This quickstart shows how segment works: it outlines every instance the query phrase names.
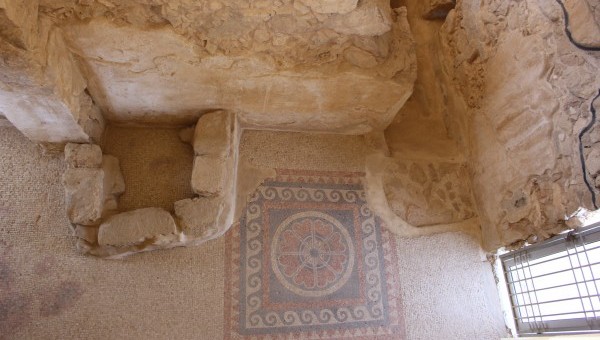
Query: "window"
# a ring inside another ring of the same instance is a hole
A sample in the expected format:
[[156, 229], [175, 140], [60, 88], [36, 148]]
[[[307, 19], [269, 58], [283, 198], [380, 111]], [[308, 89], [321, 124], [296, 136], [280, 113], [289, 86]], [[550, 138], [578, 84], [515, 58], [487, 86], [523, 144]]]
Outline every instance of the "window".
[[528, 335], [539, 334], [600, 332], [600, 222], [589, 227], [557, 236], [544, 242], [526, 247], [500, 256], [511, 302], [517, 331], [519, 335]]

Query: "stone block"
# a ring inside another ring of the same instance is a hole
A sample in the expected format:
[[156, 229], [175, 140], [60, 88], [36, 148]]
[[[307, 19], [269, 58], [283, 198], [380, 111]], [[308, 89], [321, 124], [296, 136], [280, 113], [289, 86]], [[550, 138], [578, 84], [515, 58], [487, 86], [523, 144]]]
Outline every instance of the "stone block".
[[76, 247], [77, 251], [81, 254], [88, 254], [92, 251], [93, 247], [91, 243], [81, 238], [78, 238], [76, 243]]
[[191, 185], [194, 192], [201, 196], [216, 196], [221, 194], [225, 186], [225, 182], [229, 180], [228, 161], [224, 159], [204, 156], [195, 156], [192, 174]]
[[123, 176], [120, 169], [119, 160], [115, 156], [109, 155], [104, 155], [102, 158], [102, 169], [104, 172], [104, 189], [105, 197], [108, 197], [110, 195], [119, 196], [125, 192], [125, 184]]
[[182, 200], [175, 202], [174, 206], [175, 210], [175, 215], [178, 219], [183, 233], [189, 237], [209, 237], [216, 234], [221, 230], [229, 226], [219, 226], [219, 217], [223, 212], [224, 206], [222, 198], [214, 197], [201, 197], [199, 198]]
[[77, 225], [74, 230], [74, 236], [75, 236], [88, 242], [91, 244], [93, 244], [97, 243], [98, 232], [98, 228], [96, 227]]
[[118, 213], [118, 202], [115, 196], [111, 195], [107, 197], [105, 197], [105, 198], [102, 216], [104, 218], [106, 218]]
[[193, 145], [193, 140], [195, 132], [195, 126], [189, 126], [191, 127], [187, 127], [180, 130], [178, 135], [181, 141], [185, 143]]
[[212, 156], [222, 158], [228, 157], [231, 151], [231, 136], [233, 125], [233, 114], [223, 111], [216, 111], [202, 116], [198, 121], [195, 130], [193, 144], [195, 154], [203, 156]]
[[103, 160], [102, 152], [99, 146], [94, 144], [84, 144], [68, 143], [65, 147], [65, 160], [68, 166], [72, 168], [99, 168], [102, 166]]
[[67, 214], [70, 221], [75, 224], [86, 225], [93, 225], [97, 223], [101, 217], [103, 209], [104, 195], [103, 190], [104, 172], [100, 169], [95, 169], [79, 168], [81, 169], [68, 168], [63, 175], [63, 184], [65, 188]]
[[143, 242], [145, 239], [161, 235], [165, 235], [177, 233], [177, 228], [174, 220], [170, 213], [161, 208], [143, 208], [115, 215], [110, 218], [100, 225], [98, 236], [98, 242], [100, 246], [123, 246], [137, 244]]
[[358, 0], [300, 0], [304, 5], [309, 7], [313, 11], [317, 13], [330, 14], [346, 14], [354, 10], [357, 6]]
[[78, 96], [78, 100], [80, 105], [78, 123], [82, 128], [85, 134], [86, 134], [90, 137], [90, 141], [97, 144], [101, 144], [102, 137], [106, 126], [106, 122], [101, 111], [94, 103], [91, 97], [86, 94]]

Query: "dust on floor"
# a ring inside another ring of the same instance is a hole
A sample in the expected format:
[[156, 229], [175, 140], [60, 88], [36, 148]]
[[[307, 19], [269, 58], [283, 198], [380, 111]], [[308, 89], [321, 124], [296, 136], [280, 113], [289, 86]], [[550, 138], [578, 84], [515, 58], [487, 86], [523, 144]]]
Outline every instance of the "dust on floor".
[[[0, 338], [12, 339], [19, 338], [103, 339], [108, 338], [152, 339], [220, 339], [224, 338], [225, 318], [225, 237], [194, 248], [182, 248], [138, 255], [119, 261], [102, 260], [77, 254], [65, 214], [63, 191], [60, 178], [65, 168], [63, 157], [47, 156], [12, 127], [1, 127], [0, 132], [0, 229]], [[388, 294], [401, 298], [406, 320], [406, 338], [411, 339], [494, 339], [504, 335], [503, 321], [495, 294], [491, 269], [487, 263], [482, 261], [477, 243], [463, 234], [449, 233], [413, 239], [396, 239], [398, 257], [398, 287], [388, 289]], [[257, 131], [246, 132], [242, 139], [241, 155], [257, 166], [322, 171], [363, 171], [366, 148], [360, 136], [330, 136]], [[164, 202], [177, 200], [174, 195]]]

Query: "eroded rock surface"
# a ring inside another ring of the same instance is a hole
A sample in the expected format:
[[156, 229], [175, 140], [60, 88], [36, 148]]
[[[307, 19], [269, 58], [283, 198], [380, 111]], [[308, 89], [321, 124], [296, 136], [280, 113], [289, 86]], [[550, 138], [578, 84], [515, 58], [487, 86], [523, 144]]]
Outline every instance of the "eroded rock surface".
[[232, 1], [193, 2], [180, 0], [161, 3], [150, 1], [124, 2], [82, 1], [41, 1], [40, 11], [49, 17], [67, 33], [69, 43], [84, 66], [83, 71], [89, 81], [90, 92], [109, 120], [177, 124], [194, 122], [202, 113], [222, 108], [240, 113], [238, 117], [248, 125], [290, 130], [343, 132], [357, 134], [385, 128], [411, 93], [415, 77], [414, 46], [403, 9], [393, 11], [385, 0], [347, 1], [264, 1], [260, 2]]
[[73, 226], [74, 236], [79, 238], [78, 249], [83, 252], [88, 252], [97, 243], [98, 225], [109, 216], [116, 213], [118, 208], [118, 198], [125, 190], [124, 181], [117, 158], [110, 155], [103, 155], [100, 146], [92, 144], [84, 144], [68, 143], [64, 149], [66, 162], [68, 167], [63, 175], [63, 183], [65, 190], [65, 197], [67, 208], [67, 215]]
[[65, 147], [64, 151], [65, 155], [65, 160], [68, 166], [74, 168], [100, 168], [103, 163], [102, 149], [97, 145], [93, 144], [84, 144], [68, 143]]
[[[579, 160], [579, 133], [590, 121], [589, 104], [600, 87], [600, 60], [597, 54], [579, 49], [565, 35], [563, 12], [556, 1], [529, 0], [518, 2], [488, 0], [477, 3], [458, 0], [455, 10], [450, 12], [442, 30], [443, 55], [452, 84], [448, 91], [456, 90], [457, 98], [463, 97], [464, 104], [454, 106], [461, 135], [466, 136], [464, 147], [470, 151], [469, 161], [473, 169], [473, 190], [483, 226], [484, 246], [489, 249], [535, 239], [541, 240], [565, 228], [565, 219], [581, 206], [593, 209], [589, 192], [583, 180], [582, 166]], [[569, 10], [574, 39], [584, 39], [575, 32], [581, 27], [598, 25], [589, 15]], [[566, 6], [587, 6], [586, 1], [565, 1]], [[587, 135], [583, 143], [586, 156], [594, 149], [585, 147], [592, 143]]]
[[385, 174], [384, 181], [384, 190], [390, 206], [394, 213], [410, 224], [417, 227], [430, 225], [454, 223], [466, 220], [475, 216], [476, 214], [472, 201], [466, 166], [464, 164], [400, 161], [396, 161]]
[[224, 111], [216, 111], [202, 116], [196, 124], [194, 132], [193, 145], [195, 155], [200, 156], [211, 156], [219, 158], [224, 158], [229, 156], [231, 152], [231, 143], [234, 115]]
[[174, 203], [175, 215], [178, 219], [183, 233], [188, 237], [206, 240], [225, 231], [228, 226], [222, 224], [223, 222], [220, 217], [229, 212], [224, 210], [228, 207], [221, 197], [200, 197], [198, 198], [182, 200]]
[[[579, 135], [591, 122], [590, 106], [600, 87], [600, 56], [593, 50], [600, 46], [600, 6], [593, 0], [564, 0], [568, 26], [559, 2], [538, 0], [517, 1], [413, 0], [394, 2], [409, 6], [391, 9], [388, 0], [337, 0], [191, 1], [43, 0], [0, 3], [0, 52], [3, 57], [0, 111], [33, 140], [62, 143], [69, 140], [85, 144], [100, 137], [103, 115], [114, 122], [189, 126], [180, 135], [195, 148], [191, 188], [199, 196], [176, 202], [174, 223], [180, 227], [165, 234], [142, 234], [136, 225], [146, 218], [142, 211], [122, 220], [132, 225], [120, 244], [116, 239], [95, 245], [92, 227], [119, 215], [117, 199], [124, 189], [117, 160], [91, 151], [67, 150], [70, 167], [65, 176], [69, 213], [82, 247], [103, 256], [199, 243], [225, 232], [232, 225], [237, 202], [238, 170], [237, 148], [240, 128], [330, 132], [365, 135], [381, 155], [389, 150], [389, 168], [377, 169], [378, 203], [387, 204], [405, 227], [443, 225], [480, 219], [486, 250], [547, 238], [570, 225], [567, 217], [580, 207], [593, 208], [591, 190], [600, 198], [600, 128], [591, 124], [579, 141]], [[580, 147], [585, 163], [579, 162]]]
[[218, 196], [222, 193], [227, 181], [231, 180], [230, 175], [232, 171], [230, 162], [227, 161], [227, 159], [217, 158], [210, 156], [196, 156], [194, 162], [191, 183], [193, 191], [201, 196]]
[[22, 132], [33, 141], [44, 143], [87, 142], [99, 140], [104, 126], [104, 120], [100, 111], [86, 92], [87, 84], [65, 42], [62, 29], [54, 26], [47, 17], [38, 15], [38, 0], [29, 1], [5, 1], [0, 4], [0, 54], [3, 60], [0, 66], [0, 111]]
[[63, 184], [65, 189], [67, 212], [70, 221], [75, 224], [88, 225], [93, 225], [99, 222], [102, 215], [104, 199], [103, 190], [104, 172], [100, 169], [70, 168], [65, 171], [63, 178]]

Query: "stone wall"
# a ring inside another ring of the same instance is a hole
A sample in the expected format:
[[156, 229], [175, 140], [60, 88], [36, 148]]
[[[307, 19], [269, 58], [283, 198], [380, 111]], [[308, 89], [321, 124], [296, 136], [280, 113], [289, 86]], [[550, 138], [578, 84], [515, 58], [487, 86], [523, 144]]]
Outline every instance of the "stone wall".
[[418, 227], [461, 222], [476, 216], [475, 210], [472, 203], [472, 195], [468, 178], [467, 168], [465, 164], [446, 162], [397, 160], [389, 167], [384, 176], [384, 191], [393, 212], [412, 226]]
[[0, 54], [2, 58], [0, 65], [0, 110], [16, 127], [33, 141], [45, 143], [64, 143], [69, 141], [84, 142], [97, 141], [101, 136], [104, 126], [103, 116], [86, 91], [87, 84], [65, 42], [62, 30], [56, 27], [44, 16], [38, 16], [38, 1], [7, 1], [0, 3]]
[[[146, 207], [126, 211], [118, 205], [119, 198], [127, 189], [118, 158], [103, 153], [99, 145], [70, 143], [65, 146], [65, 157], [68, 167], [63, 176], [67, 215], [72, 225], [73, 233], [78, 238], [77, 245], [79, 251], [101, 257], [120, 258], [134, 253], [182, 246], [197, 245], [221, 236], [234, 224], [246, 202], [247, 196], [272, 172], [238, 164], [238, 149], [241, 132], [237, 118], [232, 112], [216, 111], [204, 115], [199, 119], [190, 137], [190, 128], [182, 130], [181, 138], [193, 145], [195, 155], [190, 185], [197, 196], [173, 202], [172, 208]], [[245, 178], [238, 180], [238, 172]]]
[[146, 0], [134, 1], [41, 1], [40, 12], [48, 16], [66, 32], [70, 46], [77, 55], [90, 86], [90, 92], [109, 120], [130, 123], [191, 124], [204, 112], [223, 109], [236, 112], [245, 125], [254, 127], [304, 131], [322, 131], [358, 134], [384, 129], [411, 94], [416, 75], [416, 64], [412, 37], [404, 9], [392, 10], [385, 0], [314, 1], [310, 0], [220, 1], [194, 2], [180, 0], [167, 2]]
[[[521, 244], [525, 240], [532, 242], [546, 238], [566, 227], [565, 220], [579, 207], [594, 208], [590, 193], [584, 182], [578, 135], [591, 120], [590, 105], [600, 86], [600, 57], [596, 52], [579, 49], [570, 41], [565, 33], [563, 13], [558, 2], [537, 0], [510, 2], [495, 0], [476, 2], [459, 0], [448, 16], [441, 31], [442, 58], [451, 92], [455, 93], [465, 101], [451, 108], [456, 113], [454, 119], [461, 135], [466, 136], [462, 142], [472, 169], [473, 190], [482, 225], [485, 248], [491, 250], [501, 246]], [[574, 39], [578, 39], [587, 46], [596, 46], [593, 41], [595, 29], [582, 30], [577, 27], [595, 27], [597, 22], [589, 21], [592, 16], [581, 9], [573, 10], [574, 2], [566, 1]], [[584, 158], [589, 167], [588, 179], [597, 175], [597, 158], [594, 154], [598, 140], [597, 133], [583, 135]], [[590, 9], [585, 2], [580, 2], [586, 11]], [[586, 31], [590, 36], [582, 36]]]
[[345, 1], [339, 2], [275, 0], [257, 1], [212, 1], [208, 2], [139, 0], [131, 1], [98, 0], [82, 1], [15, 0], [0, 3], [0, 33], [3, 61], [0, 112], [32, 140], [45, 143], [98, 142], [104, 126], [104, 120], [130, 124], [188, 125], [194, 123], [202, 114], [221, 109], [235, 112], [244, 126], [271, 129], [361, 134], [386, 128], [412, 92], [416, 74], [414, 45], [404, 8], [392, 10], [385, 0]]
[[438, 35], [445, 16], [455, 3], [451, 1], [432, 1], [406, 0], [405, 4], [408, 10], [408, 20], [415, 40], [417, 59], [417, 79], [413, 94], [385, 131], [385, 139], [389, 148], [389, 158], [374, 157], [367, 165], [371, 180], [371, 198], [373, 209], [386, 219], [387, 226], [402, 225], [395, 231], [406, 236], [429, 234], [453, 230], [458, 230], [477, 233], [477, 212], [474, 204], [471, 188], [469, 167], [460, 144], [461, 137], [452, 108], [454, 99], [448, 91], [448, 84], [443, 81], [443, 65], [439, 55], [441, 47]]
[[[210, 1], [114, 0], [0, 1], [0, 112], [34, 142], [98, 144], [104, 128], [104, 119], [123, 124], [189, 125], [210, 118], [213, 112], [232, 112], [219, 117], [235, 117], [236, 127], [368, 135], [376, 145], [378, 170], [367, 164], [374, 174], [378, 197], [401, 223], [409, 227], [458, 223], [480, 219], [486, 250], [543, 239], [566, 228], [570, 215], [580, 207], [594, 209], [600, 189], [600, 129], [591, 119], [600, 85], [600, 44], [599, 7], [595, 1], [544, 0], [500, 1], [406, 0], [389, 2], [382, 0], [268, 0], [258, 1], [220, 0]], [[173, 242], [182, 242], [183, 229], [193, 230], [202, 239], [220, 234], [225, 228], [214, 227], [214, 219], [230, 221], [237, 165], [231, 149], [216, 150], [210, 144], [222, 138], [235, 145], [230, 131], [210, 130], [196, 131], [194, 171], [191, 184], [198, 197], [175, 205]], [[87, 202], [76, 195], [83, 184], [99, 195], [87, 204], [86, 219], [70, 214], [73, 224], [97, 228], [106, 204], [114, 207], [116, 199], [104, 201], [102, 169], [97, 166], [68, 169], [65, 179], [73, 207]], [[190, 213], [205, 210], [227, 212], [208, 221]], [[106, 226], [118, 225], [139, 218], [128, 215]], [[391, 156], [382, 161], [387, 145]], [[201, 130], [212, 122], [196, 125]], [[187, 217], [197, 220], [186, 226]]]

